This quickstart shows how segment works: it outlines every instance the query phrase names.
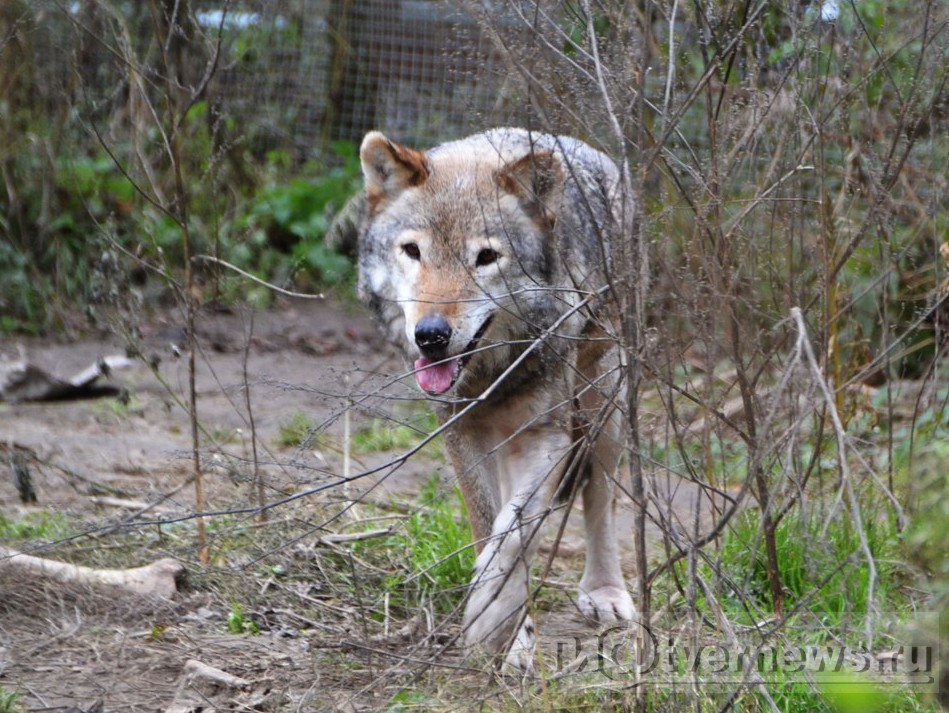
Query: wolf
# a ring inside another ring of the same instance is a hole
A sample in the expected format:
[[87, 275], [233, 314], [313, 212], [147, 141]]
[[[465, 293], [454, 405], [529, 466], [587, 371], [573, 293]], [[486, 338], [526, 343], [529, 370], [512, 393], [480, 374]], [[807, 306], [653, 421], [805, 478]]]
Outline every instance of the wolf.
[[376, 130], [366, 135], [359, 150], [364, 182], [358, 235], [358, 291], [391, 341], [398, 345], [412, 365], [416, 384], [435, 403], [448, 452], [469, 514], [477, 557], [461, 630], [467, 651], [487, 654], [516, 669], [530, 668], [535, 644], [535, 628], [526, 610], [529, 599], [529, 569], [546, 515], [581, 495], [587, 555], [576, 603], [583, 614], [598, 623], [633, 619], [636, 610], [624, 582], [614, 524], [616, 473], [623, 459], [623, 362], [617, 334], [618, 312], [610, 291], [613, 252], [624, 225], [618, 168], [610, 158], [577, 139], [502, 127], [422, 151], [395, 143]]

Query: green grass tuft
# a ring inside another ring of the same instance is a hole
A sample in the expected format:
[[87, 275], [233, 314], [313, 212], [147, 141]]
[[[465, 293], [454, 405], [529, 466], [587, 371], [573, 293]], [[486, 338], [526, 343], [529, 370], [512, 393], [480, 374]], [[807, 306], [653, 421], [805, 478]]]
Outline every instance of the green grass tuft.
[[3, 687], [0, 687], [0, 713], [20, 713], [23, 709], [19, 702], [19, 693], [6, 691]]
[[280, 422], [276, 439], [278, 445], [285, 447], [302, 447], [314, 439], [316, 427], [312, 420], [305, 414], [299, 412]]
[[374, 419], [366, 426], [357, 431], [352, 438], [352, 449], [355, 454], [368, 454], [393, 451], [407, 451], [417, 446], [439, 427], [434, 412], [425, 410], [401, 422], [390, 420]]
[[393, 572], [381, 585], [383, 590], [389, 593], [393, 604], [401, 604], [408, 610], [415, 610], [428, 603], [433, 604], [435, 610], [443, 613], [451, 610], [461, 599], [470, 579], [476, 554], [471, 546], [470, 528], [466, 509], [457, 487], [446, 491], [436, 476], [424, 485], [417, 499], [418, 507], [405, 521], [400, 531], [385, 538], [354, 543], [354, 551], [358, 556], [372, 560], [385, 560]]
[[64, 514], [45, 511], [37, 511], [25, 514], [21, 519], [13, 520], [0, 513], [0, 540], [12, 541], [33, 540], [56, 541], [70, 536], [76, 532], [73, 522]]
[[255, 635], [260, 633], [260, 629], [256, 622], [246, 616], [241, 605], [235, 602], [227, 618], [227, 629], [230, 634], [248, 634]]
[[[865, 615], [869, 606], [870, 569], [864, 556], [860, 536], [852, 520], [838, 516], [825, 525], [817, 513], [807, 515], [795, 510], [783, 519], [776, 530], [776, 542], [781, 579], [787, 596], [787, 607], [804, 602], [807, 610], [820, 613], [829, 625]], [[772, 608], [759, 511], [750, 509], [736, 518], [736, 523], [724, 540], [720, 556], [723, 572], [737, 587], [730, 598], [736, 612], [747, 612], [745, 605], [750, 601], [765, 610]], [[865, 522], [865, 536], [876, 565], [876, 578], [873, 596], [877, 605], [885, 607], [898, 576], [898, 534], [892, 520], [879, 519]]]

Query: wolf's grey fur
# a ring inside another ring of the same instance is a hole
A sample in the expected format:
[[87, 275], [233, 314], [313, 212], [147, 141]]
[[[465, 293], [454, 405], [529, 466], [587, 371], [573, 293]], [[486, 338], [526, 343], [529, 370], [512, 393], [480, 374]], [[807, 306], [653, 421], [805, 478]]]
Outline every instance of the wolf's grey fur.
[[526, 615], [528, 563], [537, 546], [536, 533], [557, 496], [569, 490], [580, 472], [585, 478], [582, 492], [587, 539], [587, 561], [578, 601], [581, 611], [600, 621], [633, 617], [633, 604], [623, 582], [613, 527], [613, 478], [622, 455], [623, 418], [613, 405], [622, 394], [621, 364], [614, 333], [615, 313], [608, 288], [614, 247], [620, 237], [619, 172], [609, 157], [575, 139], [512, 129], [497, 129], [421, 152], [395, 144], [377, 132], [368, 133], [360, 149], [366, 188], [361, 201], [362, 221], [359, 232], [359, 291], [387, 334], [415, 364], [417, 383], [435, 399], [442, 423], [456, 417], [445, 440], [468, 507], [479, 554], [464, 621], [466, 645], [490, 653], [506, 651], [509, 665], [529, 666], [534, 627]]

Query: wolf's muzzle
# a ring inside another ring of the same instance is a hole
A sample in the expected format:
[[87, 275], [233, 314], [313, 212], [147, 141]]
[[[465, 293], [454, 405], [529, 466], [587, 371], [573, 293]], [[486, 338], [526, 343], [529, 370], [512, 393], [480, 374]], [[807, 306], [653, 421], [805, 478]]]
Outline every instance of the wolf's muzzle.
[[417, 323], [415, 330], [415, 341], [422, 354], [430, 358], [440, 357], [444, 355], [449, 345], [452, 334], [451, 327], [443, 315], [434, 312], [426, 315]]

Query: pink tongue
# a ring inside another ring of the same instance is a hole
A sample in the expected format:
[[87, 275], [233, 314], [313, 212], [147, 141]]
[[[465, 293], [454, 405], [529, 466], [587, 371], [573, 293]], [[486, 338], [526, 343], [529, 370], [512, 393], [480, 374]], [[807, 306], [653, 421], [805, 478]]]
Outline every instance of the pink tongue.
[[439, 394], [446, 392], [452, 385], [456, 373], [457, 365], [457, 359], [440, 362], [433, 365], [431, 360], [425, 357], [421, 357], [415, 362], [414, 366], [417, 371], [415, 375], [419, 387], [428, 393]]

